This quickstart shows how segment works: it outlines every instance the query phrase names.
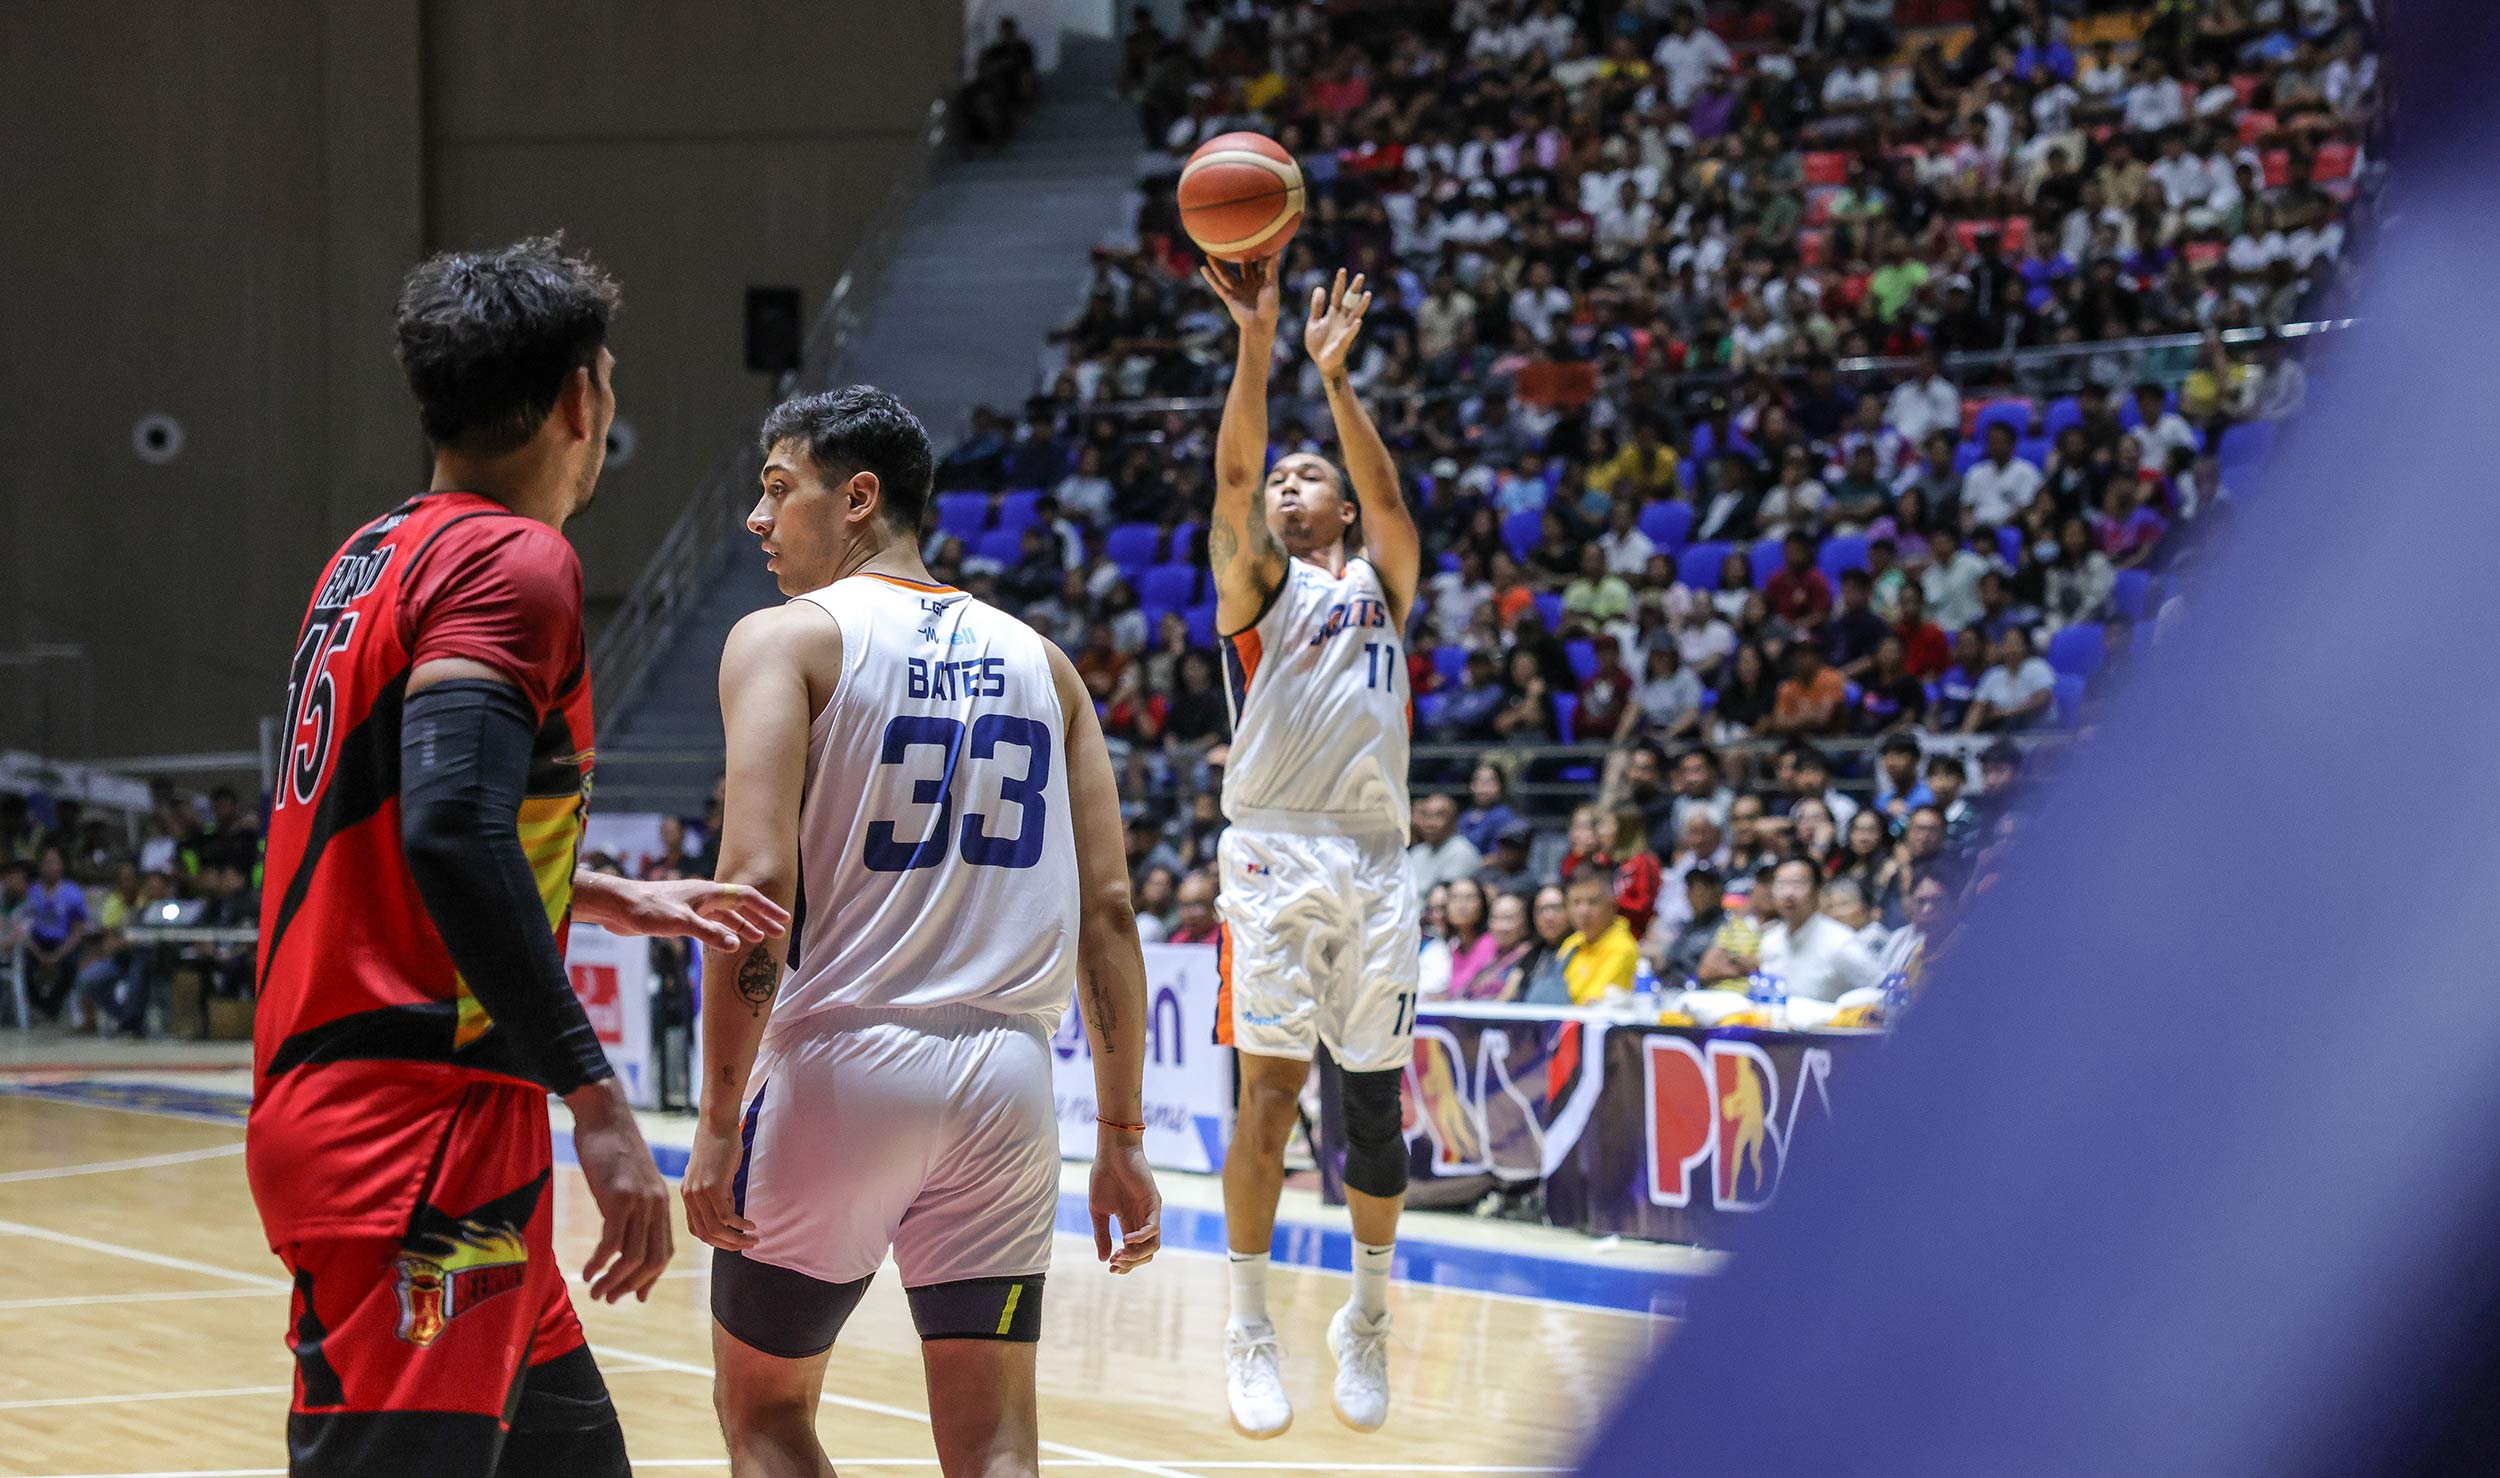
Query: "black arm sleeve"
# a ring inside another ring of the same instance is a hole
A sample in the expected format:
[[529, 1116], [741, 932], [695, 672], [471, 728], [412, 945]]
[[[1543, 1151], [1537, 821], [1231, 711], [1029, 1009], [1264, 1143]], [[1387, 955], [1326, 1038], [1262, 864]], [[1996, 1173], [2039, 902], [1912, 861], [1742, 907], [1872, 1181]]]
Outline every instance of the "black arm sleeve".
[[400, 791], [402, 839], [411, 874], [455, 966], [519, 1058], [544, 1086], [561, 1095], [613, 1074], [567, 975], [517, 829], [537, 722], [520, 691], [499, 681], [443, 681], [407, 699], [403, 708]]

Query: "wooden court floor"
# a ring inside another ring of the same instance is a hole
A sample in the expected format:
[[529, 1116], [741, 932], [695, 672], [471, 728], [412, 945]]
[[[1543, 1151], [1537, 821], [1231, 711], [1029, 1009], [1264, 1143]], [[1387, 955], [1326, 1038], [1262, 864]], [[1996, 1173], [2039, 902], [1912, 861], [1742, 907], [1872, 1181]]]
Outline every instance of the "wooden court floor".
[[[0, 1093], [0, 1474], [224, 1477], [283, 1472], [282, 1426], [291, 1368], [281, 1340], [288, 1286], [262, 1242], [242, 1174], [240, 1126]], [[1221, 1258], [1172, 1252], [1139, 1274], [1115, 1280], [1092, 1262], [1090, 1244], [1063, 1235], [1049, 1285], [1040, 1379], [1045, 1472], [1180, 1475], [1561, 1472], [1655, 1339], [1653, 1320], [1606, 1310], [1403, 1284], [1394, 1289], [1393, 1415], [1381, 1433], [1361, 1437], [1339, 1426], [1328, 1408], [1324, 1324], [1346, 1292], [1342, 1275], [1277, 1267], [1272, 1294], [1298, 1420], [1283, 1438], [1256, 1444], [1234, 1435], [1223, 1419], [1219, 1362], [1226, 1293]], [[727, 1473], [710, 1410], [705, 1265], [681, 1241], [679, 1260], [647, 1305], [582, 1305], [583, 1318], [620, 1408], [639, 1472]], [[843, 1472], [936, 1472], [916, 1342], [890, 1268], [853, 1319], [834, 1358], [819, 1429]], [[595, 1215], [577, 1170], [559, 1170], [558, 1246], [576, 1267], [595, 1236]]]

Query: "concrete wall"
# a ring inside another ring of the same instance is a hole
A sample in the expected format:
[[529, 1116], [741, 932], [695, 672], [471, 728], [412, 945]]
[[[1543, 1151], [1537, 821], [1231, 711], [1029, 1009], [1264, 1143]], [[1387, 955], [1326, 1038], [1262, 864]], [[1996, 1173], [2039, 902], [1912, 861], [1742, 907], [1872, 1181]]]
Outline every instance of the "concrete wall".
[[[107, 8], [72, 0], [18, 0], [0, 61], [0, 289], [0, 743], [86, 757], [251, 747], [259, 717], [280, 705], [287, 646], [320, 561], [354, 525], [423, 485], [424, 457], [390, 351], [390, 307], [401, 274], [425, 252], [561, 228], [620, 275], [627, 299], [615, 336], [621, 413], [637, 430], [638, 455], [610, 471], [597, 508], [577, 529], [595, 616], [621, 594], [699, 476], [770, 401], [770, 386], [741, 365], [743, 287], [796, 284], [811, 316], [915, 141], [961, 43], [959, 7], [852, 0], [754, 0], [696, 6], [650, 0], [147, 0]], [[131, 450], [132, 425], [150, 411], [174, 415], [187, 433], [178, 459], [150, 467]], [[10, 664], [32, 641], [83, 644], [85, 663]]]

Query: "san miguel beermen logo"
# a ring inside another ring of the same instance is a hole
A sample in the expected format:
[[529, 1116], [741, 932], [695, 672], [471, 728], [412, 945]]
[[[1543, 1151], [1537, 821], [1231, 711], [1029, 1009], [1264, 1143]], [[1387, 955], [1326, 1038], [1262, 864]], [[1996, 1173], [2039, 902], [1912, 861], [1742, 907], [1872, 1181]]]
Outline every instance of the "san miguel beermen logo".
[[422, 1348], [431, 1345], [454, 1320], [488, 1301], [521, 1288], [527, 1277], [529, 1252], [523, 1230], [550, 1181], [544, 1172], [526, 1186], [456, 1217], [429, 1204], [419, 1204], [415, 1225], [397, 1258], [398, 1338]]
[[1649, 1199], [1655, 1206], [1682, 1207], [1692, 1204], [1697, 1171], [1707, 1175], [1711, 1205], [1718, 1210], [1753, 1211], [1769, 1204], [1809, 1101], [1828, 1119], [1829, 1050], [1809, 1047], [1795, 1053], [1789, 1082], [1763, 1044], [1744, 1040], [1714, 1039], [1702, 1044], [1679, 1036], [1655, 1035], [1643, 1039]]

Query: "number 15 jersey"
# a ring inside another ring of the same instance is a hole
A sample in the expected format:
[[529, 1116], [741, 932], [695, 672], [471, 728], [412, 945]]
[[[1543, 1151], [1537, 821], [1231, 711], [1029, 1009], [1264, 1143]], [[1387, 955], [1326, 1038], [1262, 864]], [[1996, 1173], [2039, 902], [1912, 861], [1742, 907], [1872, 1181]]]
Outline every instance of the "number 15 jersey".
[[1235, 732], [1223, 781], [1222, 810], [1233, 823], [1261, 830], [1352, 835], [1407, 832], [1411, 697], [1399, 632], [1380, 574], [1368, 560], [1356, 555], [1337, 577], [1302, 559], [1292, 559], [1277, 591], [1250, 627], [1229, 637], [1223, 655]]
[[797, 598], [824, 610], [840, 626], [844, 655], [835, 693], [813, 722], [799, 826], [800, 886], [787, 970], [768, 1033], [775, 1037], [829, 1007], [923, 1008], [965, 1006], [1058, 1024], [1075, 982], [1080, 893], [1062, 746], [1066, 725], [1044, 638], [1021, 622], [957, 589], [862, 573]]

